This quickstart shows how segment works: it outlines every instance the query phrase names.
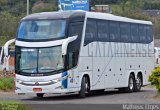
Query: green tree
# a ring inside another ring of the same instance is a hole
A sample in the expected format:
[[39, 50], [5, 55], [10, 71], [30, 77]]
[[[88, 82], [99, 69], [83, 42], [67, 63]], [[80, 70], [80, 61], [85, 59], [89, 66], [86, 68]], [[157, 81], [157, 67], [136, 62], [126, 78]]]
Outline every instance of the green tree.
[[150, 80], [151, 84], [155, 86], [157, 90], [157, 95], [160, 96], [160, 67], [159, 67], [155, 69], [149, 77], [149, 82]]
[[118, 5], [113, 5], [113, 14], [119, 15], [121, 16], [137, 19], [146, 20], [150, 20], [150, 17], [144, 13], [142, 12], [142, 8], [144, 4], [144, 1], [142, 0], [124, 0]]
[[45, 3], [41, 1], [38, 1], [40, 2], [36, 2], [33, 6], [32, 9], [32, 13], [43, 12], [56, 11], [57, 9], [57, 5], [56, 7], [54, 2], [49, 3]]
[[0, 6], [5, 5], [3, 4], [7, 4], [7, 0], [0, 0]]
[[18, 25], [18, 23], [21, 17], [16, 17], [11, 15], [10, 13], [6, 12], [1, 12], [0, 15], [0, 32], [1, 36], [7, 36], [7, 39], [5, 40], [8, 40], [15, 37]]

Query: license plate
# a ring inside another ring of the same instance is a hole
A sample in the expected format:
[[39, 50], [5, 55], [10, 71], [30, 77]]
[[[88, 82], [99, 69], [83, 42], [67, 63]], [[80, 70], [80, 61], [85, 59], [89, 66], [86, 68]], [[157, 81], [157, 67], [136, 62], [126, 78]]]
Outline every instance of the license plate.
[[33, 88], [33, 91], [36, 92], [41, 92], [42, 90], [42, 88]]

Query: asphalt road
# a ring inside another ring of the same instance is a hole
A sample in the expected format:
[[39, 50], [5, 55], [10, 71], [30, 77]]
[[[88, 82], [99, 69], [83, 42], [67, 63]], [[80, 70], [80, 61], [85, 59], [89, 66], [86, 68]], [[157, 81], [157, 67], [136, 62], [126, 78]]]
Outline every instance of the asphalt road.
[[[99, 105], [101, 108], [101, 110], [107, 110], [106, 107], [107, 104], [107, 108], [115, 108], [115, 110], [117, 110], [117, 107], [121, 107], [121, 109], [123, 105], [121, 104], [160, 104], [160, 100], [154, 98], [154, 97], [156, 94], [156, 90], [153, 88], [148, 88], [144, 87], [146, 88], [142, 88], [141, 92], [129, 93], [121, 93], [116, 90], [107, 91], [102, 93], [98, 93], [87, 95], [87, 97], [83, 99], [77, 98], [79, 97], [75, 94], [69, 95], [61, 95], [47, 94], [43, 97], [45, 98], [37, 98], [35, 94], [25, 95], [18, 95], [14, 93], [0, 93], [0, 100], [11, 101], [16, 101], [20, 102], [24, 104], [34, 105], [34, 107], [38, 110], [51, 110], [54, 108], [50, 107], [54, 105], [55, 110], [62, 110], [66, 109], [67, 110], [71, 110], [74, 106], [76, 109], [77, 110], [84, 110], [84, 108], [85, 106], [90, 107], [90, 110], [96, 109], [95, 110], [99, 109]], [[120, 104], [118, 105], [114, 105], [113, 107], [113, 104]], [[104, 104], [100, 106], [99, 104]], [[96, 103], [96, 107], [95, 105]]]

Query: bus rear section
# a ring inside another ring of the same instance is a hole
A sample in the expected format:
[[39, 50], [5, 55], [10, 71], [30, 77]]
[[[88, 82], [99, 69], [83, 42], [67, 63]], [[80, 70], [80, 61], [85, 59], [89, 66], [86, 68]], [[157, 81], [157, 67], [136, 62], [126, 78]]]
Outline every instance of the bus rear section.
[[87, 12], [86, 16], [86, 25], [85, 29], [84, 40], [82, 44], [81, 49], [79, 61], [79, 70], [82, 74], [85, 80], [85, 84], [90, 86], [84, 87], [87, 91], [103, 90], [107, 89], [114, 88], [124, 92], [137, 92], [141, 90], [141, 87], [149, 84], [148, 77], [154, 68], [154, 45], [153, 36], [152, 23], [149, 21], [136, 20], [128, 18], [116, 16], [111, 14], [107, 14], [91, 12]]

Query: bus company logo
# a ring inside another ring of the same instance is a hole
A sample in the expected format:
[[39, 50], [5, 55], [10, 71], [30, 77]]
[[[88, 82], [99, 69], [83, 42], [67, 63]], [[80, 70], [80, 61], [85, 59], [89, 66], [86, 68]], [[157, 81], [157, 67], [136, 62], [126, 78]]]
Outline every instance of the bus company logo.
[[35, 85], [39, 85], [39, 83], [37, 82], [35, 82]]

